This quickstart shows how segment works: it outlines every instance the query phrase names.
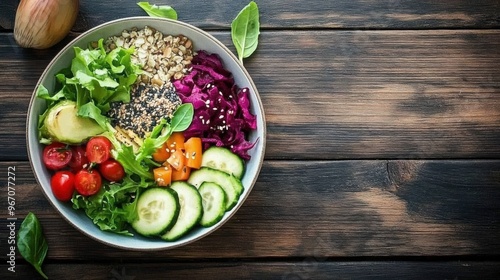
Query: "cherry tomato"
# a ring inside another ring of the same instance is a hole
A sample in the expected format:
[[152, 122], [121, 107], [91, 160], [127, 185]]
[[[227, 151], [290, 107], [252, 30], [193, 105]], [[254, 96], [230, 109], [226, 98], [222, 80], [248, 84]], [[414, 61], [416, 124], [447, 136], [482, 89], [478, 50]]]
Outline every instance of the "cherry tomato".
[[56, 198], [62, 201], [68, 201], [72, 198], [75, 188], [75, 176], [72, 172], [68, 171], [58, 171], [51, 177], [51, 188], [53, 193]]
[[125, 176], [125, 172], [123, 166], [117, 161], [111, 158], [100, 164], [99, 165], [99, 171], [102, 176], [109, 181], [114, 182], [119, 181]]
[[86, 156], [86, 151], [84, 146], [73, 146], [71, 147], [72, 155], [71, 159], [68, 165], [72, 170], [74, 172], [76, 172], [86, 167], [89, 163], [89, 161]]
[[102, 136], [97, 136], [92, 138], [91, 138], [87, 144], [86, 149], [86, 153], [87, 157], [90, 162], [99, 164], [105, 161], [110, 158], [110, 153], [112, 146], [111, 142], [106, 137]]
[[75, 188], [78, 193], [84, 196], [90, 196], [96, 193], [100, 190], [102, 183], [101, 175], [97, 171], [93, 170], [82, 169], [76, 173], [75, 178]]
[[45, 165], [48, 169], [54, 170], [58, 170], [66, 167], [71, 159], [72, 155], [71, 149], [67, 148], [65, 144], [56, 142], [54, 142], [44, 148], [43, 152], [43, 156], [42, 158]]

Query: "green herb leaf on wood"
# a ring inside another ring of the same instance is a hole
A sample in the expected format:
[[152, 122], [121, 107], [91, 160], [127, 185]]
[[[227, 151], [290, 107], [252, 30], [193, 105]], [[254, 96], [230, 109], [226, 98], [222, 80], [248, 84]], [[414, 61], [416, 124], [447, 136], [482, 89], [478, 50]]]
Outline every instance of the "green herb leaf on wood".
[[257, 4], [252, 0], [248, 5], [244, 7], [232, 22], [231, 27], [231, 35], [233, 43], [237, 51], [239, 60], [243, 63], [243, 58], [249, 57], [256, 49], [258, 45], [258, 38], [260, 33], [259, 12]]
[[18, 250], [25, 260], [29, 262], [39, 273], [42, 276], [46, 279], [49, 279], [43, 272], [41, 268], [43, 262], [46, 256], [48, 249], [48, 245], [42, 231], [42, 228], [40, 223], [36, 216], [30, 211], [22, 223], [19, 229], [18, 233], [17, 242], [17, 246]]
[[165, 5], [157, 5], [151, 4], [148, 2], [138, 2], [137, 5], [141, 7], [149, 16], [154, 17], [158, 17], [170, 19], [177, 20], [177, 13], [171, 6]]

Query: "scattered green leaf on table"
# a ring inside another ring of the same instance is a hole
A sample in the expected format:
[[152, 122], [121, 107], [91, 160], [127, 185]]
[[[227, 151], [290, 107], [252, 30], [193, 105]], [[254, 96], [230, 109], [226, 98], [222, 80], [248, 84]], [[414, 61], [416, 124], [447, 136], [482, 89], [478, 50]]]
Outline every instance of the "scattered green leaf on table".
[[42, 231], [42, 228], [40, 223], [36, 216], [30, 211], [22, 223], [20, 227], [18, 232], [17, 245], [18, 250], [25, 260], [32, 264], [35, 269], [46, 279], [49, 279], [43, 272], [41, 268], [43, 262], [46, 256], [48, 249], [48, 245]]
[[259, 12], [257, 4], [252, 0], [248, 5], [244, 7], [232, 22], [231, 27], [231, 35], [233, 43], [237, 51], [239, 60], [243, 63], [243, 58], [247, 58], [256, 50], [258, 43], [258, 38], [260, 33]]
[[154, 17], [158, 17], [172, 19], [177, 20], [177, 13], [171, 6], [165, 5], [157, 5], [151, 4], [148, 2], [138, 2], [137, 5], [139, 5], [149, 16]]

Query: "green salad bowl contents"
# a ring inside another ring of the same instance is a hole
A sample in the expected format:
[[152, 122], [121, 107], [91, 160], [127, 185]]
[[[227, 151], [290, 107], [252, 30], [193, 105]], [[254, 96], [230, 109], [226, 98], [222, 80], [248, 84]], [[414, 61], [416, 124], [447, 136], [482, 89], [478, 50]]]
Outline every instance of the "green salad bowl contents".
[[30, 101], [27, 119], [27, 145], [31, 166], [44, 194], [56, 210], [73, 226], [91, 238], [110, 246], [131, 250], [154, 250], [175, 248], [195, 241], [212, 233], [232, 217], [248, 197], [257, 179], [264, 157], [266, 138], [266, 126], [262, 103], [251, 77], [236, 56], [222, 43], [201, 29], [179, 21], [149, 17], [131, 17], [107, 22], [80, 35], [61, 50], [49, 64], [38, 81]]

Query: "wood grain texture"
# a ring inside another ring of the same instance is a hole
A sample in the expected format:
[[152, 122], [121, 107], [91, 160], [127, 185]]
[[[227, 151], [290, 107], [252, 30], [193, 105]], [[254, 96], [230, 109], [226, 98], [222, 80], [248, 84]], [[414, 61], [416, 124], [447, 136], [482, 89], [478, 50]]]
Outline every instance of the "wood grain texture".
[[[440, 261], [436, 262], [416, 261], [405, 261], [401, 262], [383, 261], [376, 262], [366, 261], [327, 261], [309, 257], [295, 262], [280, 262], [276, 261], [260, 262], [252, 262], [236, 260], [224, 262], [169, 262], [160, 264], [114, 263], [104, 263], [89, 265], [85, 264], [59, 263], [50, 263], [43, 266], [44, 272], [52, 279], [65, 279], [78, 275], [78, 279], [84, 280], [105, 279], [117, 280], [128, 279], [164, 279], [167, 274], [169, 279], [222, 279], [281, 279], [285, 280], [300, 279], [378, 279], [382, 280], [391, 279], [477, 279], [477, 275], [481, 275], [481, 279], [497, 279], [500, 272], [500, 263], [489, 261], [485, 262], [471, 261]], [[19, 265], [15, 274], [6, 272], [8, 268], [4, 264], [0, 268], [0, 276], [9, 277], [15, 275], [16, 279], [42, 279], [33, 268], [26, 265]]]
[[[317, 0], [309, 0], [306, 5], [302, 0], [289, 0], [285, 2], [277, 1], [257, 1], [260, 10], [262, 27], [266, 29], [293, 28], [378, 29], [465, 28], [498, 28], [500, 24], [500, 3], [495, 0], [486, 0], [473, 2], [460, 0], [442, 2], [432, 1], [418, 1], [392, 0], [388, 1], [356, 0], [327, 1]], [[232, 20], [249, 1], [200, 0], [195, 2], [178, 0], [169, 0], [167, 4], [175, 8], [181, 20], [206, 29], [229, 29]], [[78, 19], [73, 29], [78, 33], [110, 20], [131, 16], [147, 15], [136, 4], [137, 0], [122, 0], [120, 1], [95, 1], [90, 4], [81, 3]], [[0, 4], [0, 27], [7, 30], [13, 29], [15, 14], [19, 0], [3, 0]]]
[[[258, 180], [247, 201], [231, 220], [213, 234], [194, 243], [178, 249], [156, 252], [126, 252], [127, 260], [139, 259], [145, 261], [184, 259], [253, 258], [275, 257], [279, 258], [315, 256], [328, 257], [463, 256], [473, 255], [496, 256], [500, 249], [500, 203], [500, 160], [456, 161], [398, 161], [364, 160], [360, 161], [266, 161]], [[43, 225], [50, 248], [48, 255], [49, 260], [109, 261], [122, 259], [125, 251], [104, 246], [77, 231], [55, 212], [36, 184], [27, 162], [0, 162], [0, 170], [7, 170], [7, 166], [16, 166], [16, 214], [20, 221], [30, 211], [36, 213]], [[6, 212], [0, 214], [0, 228], [6, 228]]]
[[[258, 51], [244, 63], [258, 87], [265, 109], [268, 131], [266, 155], [267, 159], [357, 159], [430, 158], [498, 158], [500, 154], [500, 60], [500, 30], [419, 30], [415, 31], [306, 31], [262, 32]], [[0, 160], [26, 160], [25, 136], [25, 116], [30, 96], [39, 77], [58, 48], [42, 51], [22, 50], [14, 44], [11, 35], [3, 34], [0, 39], [0, 119], [6, 128], [0, 131]], [[230, 35], [226, 32], [211, 32], [225, 44], [231, 46]]]

